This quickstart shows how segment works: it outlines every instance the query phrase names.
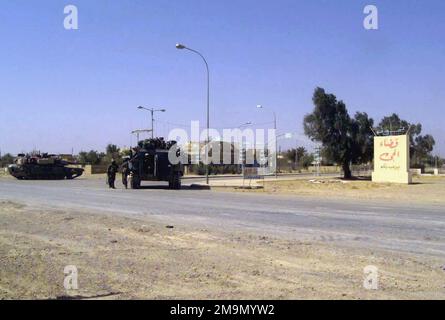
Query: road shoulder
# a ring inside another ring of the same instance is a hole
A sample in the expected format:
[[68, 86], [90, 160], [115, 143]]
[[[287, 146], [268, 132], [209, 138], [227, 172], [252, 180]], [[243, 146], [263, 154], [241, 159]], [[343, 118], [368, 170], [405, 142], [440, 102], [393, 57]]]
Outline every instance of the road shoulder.
[[[440, 261], [418, 255], [379, 251], [341, 248], [328, 243], [295, 241], [241, 232], [225, 232], [179, 225], [167, 225], [145, 218], [129, 218], [100, 212], [55, 209], [47, 210], [30, 208], [18, 203], [2, 201], [0, 205], [0, 247], [1, 255], [0, 286], [0, 297], [5, 299], [22, 298], [55, 299], [71, 294], [78, 298], [93, 299], [159, 299], [163, 298], [176, 299], [315, 299], [377, 299], [400, 298], [406, 299], [445, 298], [445, 288], [444, 272], [440, 267]], [[363, 288], [363, 268], [368, 265], [377, 265], [380, 271], [380, 289], [372, 292]], [[77, 266], [79, 273], [79, 290], [67, 293], [64, 288], [64, 268], [68, 265]]]

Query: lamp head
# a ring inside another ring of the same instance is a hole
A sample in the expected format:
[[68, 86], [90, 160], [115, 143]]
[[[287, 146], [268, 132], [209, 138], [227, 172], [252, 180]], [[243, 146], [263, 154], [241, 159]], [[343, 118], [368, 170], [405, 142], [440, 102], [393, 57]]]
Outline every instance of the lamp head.
[[184, 45], [177, 43], [176, 46], [176, 48], [182, 50], [180, 49], [185, 49], [186, 47]]

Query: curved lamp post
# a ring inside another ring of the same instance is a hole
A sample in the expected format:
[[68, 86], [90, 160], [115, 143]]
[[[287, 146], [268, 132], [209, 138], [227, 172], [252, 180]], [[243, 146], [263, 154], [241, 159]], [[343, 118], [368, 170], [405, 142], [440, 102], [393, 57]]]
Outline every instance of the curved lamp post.
[[[207, 62], [205, 58], [201, 53], [196, 50], [189, 48], [182, 44], [177, 43], [179, 44], [176, 44], [176, 48], [180, 50], [184, 50], [182, 49], [188, 50], [200, 56], [204, 62], [206, 67], [207, 75], [207, 144], [210, 144], [210, 138], [209, 134], [210, 124], [210, 115], [209, 117], [210, 109], [210, 76], [209, 67]], [[208, 151], [209, 151], [206, 146], [206, 183], [209, 184], [209, 172], [208, 155]]]

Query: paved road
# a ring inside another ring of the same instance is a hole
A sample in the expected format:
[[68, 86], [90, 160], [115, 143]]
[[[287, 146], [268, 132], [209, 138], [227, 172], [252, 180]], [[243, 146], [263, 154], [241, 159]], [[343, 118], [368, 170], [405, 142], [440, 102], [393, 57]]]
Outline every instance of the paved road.
[[[281, 174], [277, 177], [281, 180], [289, 178], [289, 179], [298, 178], [316, 177], [314, 173], [294, 173], [290, 174], [288, 173], [286, 174]], [[210, 175], [209, 177], [211, 181], [214, 180], [226, 180], [237, 179], [241, 179], [244, 177], [241, 175]], [[201, 182], [206, 181], [205, 176], [201, 176], [197, 177], [198, 176], [184, 176], [182, 180], [187, 181], [192, 180]], [[320, 173], [320, 176], [327, 177], [337, 177], [342, 176], [338, 173]], [[276, 179], [275, 175], [264, 176], [264, 180], [274, 180]]]
[[57, 207], [94, 210], [127, 216], [148, 216], [174, 226], [189, 225], [201, 228], [216, 229], [231, 231], [248, 231], [267, 236], [271, 235], [307, 241], [328, 241], [338, 245], [402, 251], [427, 255], [445, 257], [445, 209], [437, 206], [419, 207], [400, 205], [366, 203], [359, 201], [338, 201], [290, 196], [220, 192], [185, 189], [180, 191], [174, 191], [154, 186], [150, 186], [141, 190], [106, 190], [104, 181], [93, 179], [82, 179], [70, 181], [20, 181], [9, 179], [0, 179], [0, 200], [18, 201], [36, 207]]

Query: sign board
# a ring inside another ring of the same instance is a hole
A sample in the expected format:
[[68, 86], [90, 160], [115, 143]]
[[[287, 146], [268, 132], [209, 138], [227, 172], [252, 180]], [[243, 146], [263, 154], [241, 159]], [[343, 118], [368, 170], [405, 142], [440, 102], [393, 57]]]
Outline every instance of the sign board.
[[374, 137], [374, 171], [372, 175], [372, 182], [385, 182], [410, 184], [412, 181], [412, 176], [409, 170], [410, 159], [409, 138], [407, 135], [399, 135], [395, 136], [378, 136]]

